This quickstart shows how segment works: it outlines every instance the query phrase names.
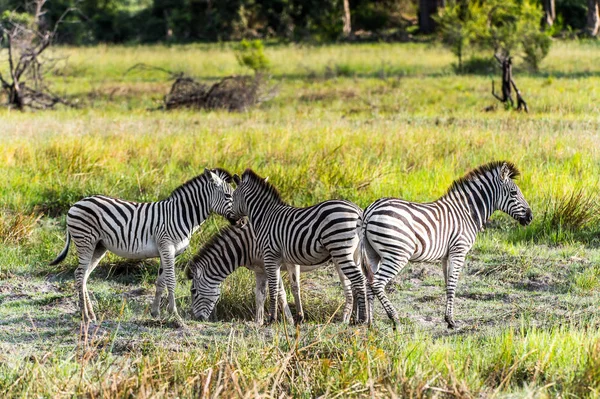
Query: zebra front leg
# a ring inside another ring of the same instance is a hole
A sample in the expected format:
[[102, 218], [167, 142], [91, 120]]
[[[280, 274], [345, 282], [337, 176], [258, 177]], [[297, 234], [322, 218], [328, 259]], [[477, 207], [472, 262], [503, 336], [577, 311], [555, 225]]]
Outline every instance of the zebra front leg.
[[342, 316], [342, 321], [345, 323], [349, 323], [352, 315], [356, 310], [355, 303], [353, 299], [353, 295], [350, 281], [344, 274], [340, 268], [336, 266], [336, 270], [340, 279], [345, 299], [345, 303]]
[[445, 314], [445, 320], [447, 323], [449, 329], [454, 329], [456, 326], [453, 316], [454, 306], [454, 302], [458, 280], [459, 275], [465, 261], [465, 254], [452, 254], [448, 257], [447, 264], [447, 271], [446, 292], [447, 298]]
[[264, 265], [268, 279], [270, 307], [270, 313], [267, 325], [277, 321], [278, 300], [279, 290], [279, 282], [281, 277], [280, 270], [280, 261], [273, 255], [268, 254], [264, 256]]
[[300, 265], [286, 265], [291, 286], [292, 292], [294, 298], [296, 309], [296, 314], [294, 318], [295, 325], [301, 324], [304, 319], [304, 315], [303, 310], [302, 303], [300, 295], [300, 284], [299, 280], [300, 276]]
[[282, 310], [283, 314], [287, 321], [290, 325], [294, 324], [294, 318], [289, 307], [287, 300], [286, 293], [283, 281], [283, 277], [281, 275], [280, 279], [279, 296], [278, 301], [279, 299], [279, 306]]
[[174, 299], [175, 278], [174, 271], [174, 254], [175, 252], [173, 246], [168, 244], [163, 244], [159, 245], [160, 261], [160, 265], [156, 285], [156, 291], [151, 310], [151, 315], [156, 318], [160, 316], [160, 307], [162, 295], [165, 287], [167, 287], [168, 293], [168, 310], [171, 314], [174, 310], [177, 317]]
[[264, 306], [266, 298], [267, 280], [266, 274], [258, 272], [255, 272], [256, 285], [255, 288], [255, 307], [256, 305], [255, 314], [255, 321], [259, 326], [264, 324]]

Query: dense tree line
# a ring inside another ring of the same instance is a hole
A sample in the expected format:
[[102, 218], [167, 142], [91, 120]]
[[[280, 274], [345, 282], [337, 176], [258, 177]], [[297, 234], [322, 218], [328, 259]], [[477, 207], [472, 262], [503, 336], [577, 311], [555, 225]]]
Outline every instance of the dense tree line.
[[[397, 33], [432, 33], [437, 29], [433, 15], [452, 0], [213, 0], [48, 0], [44, 20], [51, 27], [66, 8], [73, 7], [77, 8], [60, 27], [58, 38], [65, 43], [83, 44], [101, 42], [212, 41], [259, 37], [286, 40], [332, 41], [345, 37], [375, 37], [406, 37]], [[549, 10], [547, 16], [558, 19], [565, 29], [584, 31], [593, 15], [587, 11], [595, 4], [597, 17], [597, 0], [538, 0]], [[0, 11], [30, 12], [28, 0], [0, 0]]]

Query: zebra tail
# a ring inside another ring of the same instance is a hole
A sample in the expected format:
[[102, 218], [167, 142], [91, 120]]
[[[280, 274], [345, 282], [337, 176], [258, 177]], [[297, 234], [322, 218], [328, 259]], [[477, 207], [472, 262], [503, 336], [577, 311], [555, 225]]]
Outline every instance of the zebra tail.
[[371, 283], [374, 281], [374, 277], [371, 266], [369, 263], [369, 258], [366, 253], [366, 246], [369, 245], [366, 241], [366, 237], [365, 233], [366, 229], [366, 224], [363, 225], [362, 217], [358, 219], [357, 227], [357, 231], [359, 238], [358, 251], [359, 249], [359, 262], [363, 272], [369, 283]]
[[67, 231], [66, 236], [66, 242], [65, 246], [62, 251], [49, 265], [52, 266], [56, 265], [62, 262], [66, 257], [67, 256], [71, 241], [71, 237], [69, 231]]

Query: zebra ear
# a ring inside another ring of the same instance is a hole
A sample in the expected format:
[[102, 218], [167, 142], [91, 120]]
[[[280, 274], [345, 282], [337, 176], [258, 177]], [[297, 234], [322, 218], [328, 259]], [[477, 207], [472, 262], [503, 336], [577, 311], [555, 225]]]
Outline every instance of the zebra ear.
[[185, 268], [185, 272], [188, 280], [192, 280], [193, 278], [193, 276], [191, 268], [189, 264], [190, 263], [188, 263]]
[[264, 181], [265, 183], [268, 182], [269, 176], [268, 176], [264, 178]]
[[506, 162], [504, 162], [501, 167], [500, 172], [500, 177], [502, 181], [506, 182], [511, 179], [511, 172], [510, 168]]
[[239, 176], [236, 174], [233, 175], [233, 180], [235, 183], [235, 184], [239, 186], [241, 184], [241, 180]]
[[219, 186], [219, 187], [223, 185], [224, 181], [215, 173], [211, 170], [209, 170], [207, 169], [209, 173], [211, 179], [215, 185]]

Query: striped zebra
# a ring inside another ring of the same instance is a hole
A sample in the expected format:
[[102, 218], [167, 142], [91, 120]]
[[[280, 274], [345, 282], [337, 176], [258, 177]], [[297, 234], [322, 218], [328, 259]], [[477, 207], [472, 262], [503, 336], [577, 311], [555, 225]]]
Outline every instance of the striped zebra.
[[[269, 323], [277, 320], [277, 299], [279, 294], [280, 266], [284, 264], [293, 264], [307, 266], [320, 264], [331, 258], [335, 265], [339, 267], [351, 283], [354, 303], [358, 308], [356, 322], [361, 323], [366, 320], [366, 293], [365, 278], [353, 255], [358, 246], [357, 222], [363, 210], [349, 201], [335, 200], [326, 201], [316, 205], [304, 208], [292, 207], [284, 202], [275, 188], [248, 168], [241, 177], [234, 175], [234, 181], [237, 186], [233, 196], [233, 215], [237, 220], [246, 215], [255, 232], [257, 244], [263, 256], [264, 265], [267, 276], [270, 299], [270, 310]], [[300, 313], [296, 318], [301, 319]]]
[[500, 210], [511, 216], [523, 225], [528, 225], [533, 217], [530, 207], [513, 179], [520, 175], [517, 169], [511, 162], [491, 162], [475, 169], [453, 182], [446, 194], [436, 201], [428, 203], [416, 203], [394, 198], [382, 198], [368, 206], [359, 222], [360, 250], [368, 281], [369, 317], [372, 317], [372, 304], [374, 294], [380, 300], [389, 318], [397, 325], [399, 316], [384, 292], [384, 287], [410, 261], [441, 261], [446, 285], [446, 299], [445, 319], [450, 329], [455, 327], [453, 316], [454, 300], [459, 274], [464, 264], [466, 255], [472, 247], [477, 235], [494, 211]]
[[[220, 295], [220, 283], [239, 267], [244, 266], [255, 273], [256, 282], [255, 295], [256, 302], [255, 319], [260, 326], [264, 320], [264, 305], [266, 297], [266, 290], [267, 278], [262, 255], [256, 242], [256, 238], [251, 223], [243, 227], [229, 226], [222, 230], [203, 246], [189, 263], [186, 269], [188, 278], [192, 280], [191, 288], [192, 314], [199, 320], [207, 320], [218, 300]], [[326, 264], [310, 266], [286, 265], [290, 280], [298, 314], [303, 315], [300, 296], [299, 273], [314, 270]], [[348, 322], [352, 311], [353, 299], [349, 280], [345, 276], [340, 268], [336, 268], [341, 281], [346, 301], [343, 314], [343, 321]], [[294, 323], [287, 301], [282, 279], [280, 279], [279, 292], [279, 305], [289, 323]]]
[[87, 279], [108, 250], [124, 258], [141, 259], [160, 257], [160, 265], [156, 286], [156, 292], [151, 311], [152, 316], [157, 317], [159, 313], [160, 301], [165, 285], [168, 291], [168, 310], [179, 320], [174, 298], [175, 280], [174, 259], [188, 247], [191, 236], [212, 211], [230, 219], [232, 215], [232, 198], [231, 175], [227, 171], [220, 169], [205, 169], [204, 173], [190, 180], [174, 190], [166, 200], [149, 203], [137, 203], [98, 195], [85, 198], [73, 205], [68, 211], [67, 220], [66, 246], [51, 265], [55, 265], [65, 260], [72, 238], [76, 246], [79, 262], [75, 275], [76, 286], [79, 296], [79, 303], [84, 321], [97, 320], [87, 290]]

